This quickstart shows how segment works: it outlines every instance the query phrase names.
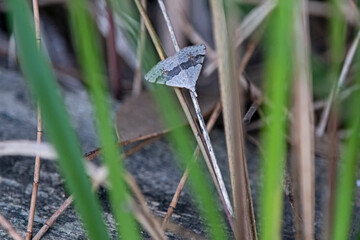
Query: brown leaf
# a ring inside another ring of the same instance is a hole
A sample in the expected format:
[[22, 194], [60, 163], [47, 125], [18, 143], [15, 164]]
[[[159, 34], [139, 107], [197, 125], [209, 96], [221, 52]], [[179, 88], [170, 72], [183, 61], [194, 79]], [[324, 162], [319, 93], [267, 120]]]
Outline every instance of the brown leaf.
[[[164, 126], [159, 113], [156, 108], [156, 105], [149, 92], [143, 92], [138, 96], [133, 96], [124, 101], [120, 109], [118, 110], [116, 118], [116, 130], [119, 141], [124, 145], [137, 141], [143, 140], [165, 134], [171, 130]], [[199, 94], [199, 102], [203, 116], [207, 116], [214, 107], [219, 97], [215, 95], [211, 95]], [[182, 113], [183, 117], [181, 121], [183, 125], [187, 124], [184, 114]], [[195, 111], [191, 108], [193, 116], [195, 116]]]

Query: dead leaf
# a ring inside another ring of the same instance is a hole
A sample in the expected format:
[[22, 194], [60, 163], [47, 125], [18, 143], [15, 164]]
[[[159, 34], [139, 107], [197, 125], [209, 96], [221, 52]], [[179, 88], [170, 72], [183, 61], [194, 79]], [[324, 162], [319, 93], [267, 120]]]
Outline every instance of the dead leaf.
[[[142, 92], [139, 96], [133, 96], [124, 101], [117, 113], [116, 120], [116, 131], [119, 141], [124, 145], [137, 141], [143, 140], [165, 134], [171, 130], [164, 126], [163, 122], [150, 93], [146, 92]], [[218, 95], [211, 95], [199, 94], [199, 100], [200, 106], [204, 117], [210, 114], [215, 105], [218, 100]], [[184, 114], [182, 113], [183, 117], [181, 121], [184, 126], [187, 122]], [[189, 104], [193, 115], [196, 116], [191, 104]], [[189, 99], [189, 103], [192, 103]]]

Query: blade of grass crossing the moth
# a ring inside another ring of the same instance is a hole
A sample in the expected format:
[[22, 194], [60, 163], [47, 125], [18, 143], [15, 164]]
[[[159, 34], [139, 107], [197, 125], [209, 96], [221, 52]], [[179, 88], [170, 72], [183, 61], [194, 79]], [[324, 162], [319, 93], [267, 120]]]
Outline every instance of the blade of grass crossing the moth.
[[97, 129], [100, 140], [103, 146], [103, 156], [106, 164], [109, 170], [109, 180], [112, 187], [109, 192], [112, 210], [118, 225], [119, 235], [125, 239], [140, 239], [140, 233], [136, 222], [130, 208], [130, 197], [127, 192], [126, 185], [124, 178], [124, 165], [117, 148], [115, 135], [112, 129], [108, 101], [106, 94], [105, 79], [101, 78], [102, 69], [102, 63], [99, 61], [100, 57], [97, 39], [94, 27], [88, 14], [84, 0], [74, 0], [70, 2], [70, 13], [73, 31], [75, 37], [77, 49], [79, 53], [79, 58], [89, 90], [95, 109], [97, 120]]
[[288, 53], [291, 52], [292, 10], [292, 1], [283, 0], [279, 0], [278, 5], [270, 19], [269, 34], [269, 38], [267, 45], [265, 72], [266, 79], [265, 84], [266, 97], [273, 102], [272, 107], [265, 108], [265, 113], [271, 120], [262, 134], [262, 138], [264, 153], [261, 166], [263, 177], [261, 182], [260, 201], [260, 224], [262, 228], [260, 239], [266, 240], [275, 239], [281, 239], [282, 214], [283, 204], [282, 183], [286, 152], [286, 141], [285, 137], [286, 123], [286, 117], [284, 109], [287, 103], [288, 81], [291, 75], [289, 70], [292, 56]]
[[20, 64], [25, 76], [28, 79], [30, 88], [42, 111], [49, 138], [54, 145], [59, 156], [59, 164], [61, 172], [65, 179], [67, 188], [74, 194], [76, 208], [81, 216], [90, 239], [109, 239], [102, 219], [99, 202], [91, 190], [91, 185], [89, 180], [85, 173], [82, 156], [75, 133], [71, 127], [69, 119], [64, 105], [61, 99], [53, 72], [41, 52], [37, 47], [29, 9], [25, 2], [21, 0], [10, 0], [6, 2], [9, 7], [14, 25], [15, 34], [17, 42]]

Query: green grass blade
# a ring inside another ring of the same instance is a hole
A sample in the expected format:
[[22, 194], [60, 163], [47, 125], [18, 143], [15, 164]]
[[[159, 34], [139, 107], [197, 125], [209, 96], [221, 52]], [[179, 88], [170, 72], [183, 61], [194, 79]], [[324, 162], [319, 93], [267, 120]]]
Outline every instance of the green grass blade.
[[[332, 239], [338, 240], [341, 239], [348, 239], [349, 235], [349, 230], [351, 223], [353, 191], [354, 191], [357, 166], [356, 157], [359, 140], [358, 136], [359, 130], [359, 113], [356, 107], [356, 99], [359, 104], [359, 91], [354, 92], [353, 103], [353, 114], [349, 115], [348, 127], [350, 128], [351, 133], [344, 147], [344, 151], [340, 158], [337, 179], [337, 183], [335, 195], [335, 205], [333, 210], [334, 216], [332, 226], [333, 226]], [[332, 17], [330, 20], [330, 50], [331, 56], [329, 76], [332, 83], [336, 84], [336, 79], [340, 74], [340, 70], [343, 59], [345, 40], [346, 25], [344, 17], [339, 5], [344, 2], [341, 0], [332, 0], [331, 3]], [[334, 99], [336, 105], [338, 103], [338, 99]]]
[[59, 155], [59, 163], [62, 174], [65, 178], [67, 187], [74, 195], [75, 205], [84, 223], [90, 239], [108, 239], [108, 235], [102, 219], [99, 203], [97, 199], [91, 191], [91, 185], [89, 180], [85, 173], [80, 148], [74, 132], [70, 125], [69, 119], [67, 115], [65, 107], [61, 99], [58, 87], [56, 83], [55, 78], [50, 66], [46, 61], [44, 57], [37, 47], [29, 9], [23, 0], [9, 0], [7, 3], [9, 7], [14, 27], [20, 62], [23, 71], [29, 82], [30, 87], [35, 98], [38, 102], [43, 114], [46, 130]]
[[204, 172], [203, 168], [199, 165], [199, 161], [193, 161], [193, 152], [195, 141], [191, 136], [190, 128], [174, 128], [177, 126], [181, 125], [181, 108], [177, 102], [174, 95], [169, 91], [168, 87], [156, 86], [154, 89], [153, 94], [165, 123], [170, 129], [174, 129], [170, 134], [169, 139], [175, 148], [176, 154], [178, 155], [180, 164], [183, 169], [188, 165], [189, 173], [189, 182], [193, 195], [199, 204], [198, 207], [202, 216], [207, 224], [210, 238], [222, 240], [227, 238], [225, 231], [225, 226], [220, 216], [217, 203], [215, 200], [214, 194], [210, 188], [210, 184]]
[[119, 153], [116, 138], [112, 126], [109, 109], [108, 99], [106, 96], [106, 83], [104, 77], [102, 77], [103, 70], [99, 52], [99, 43], [96, 41], [97, 37], [93, 23], [86, 9], [85, 1], [81, 0], [74, 0], [70, 2], [70, 13], [73, 31], [75, 37], [79, 58], [90, 94], [95, 107], [95, 111], [97, 119], [97, 125], [98, 133], [103, 149], [103, 153], [104, 159], [109, 171], [109, 179], [112, 187], [109, 191], [110, 199], [113, 213], [118, 224], [119, 235], [124, 239], [140, 239], [140, 232], [131, 210], [130, 203], [131, 200], [127, 192], [127, 186], [124, 179], [124, 165]]
[[286, 156], [286, 115], [285, 111], [288, 97], [287, 92], [288, 92], [290, 75], [291, 51], [290, 47], [292, 19], [292, 1], [280, 0], [277, 8], [274, 12], [271, 19], [268, 33], [269, 37], [267, 44], [265, 82], [266, 98], [271, 100], [273, 106], [265, 108], [265, 114], [269, 117], [270, 121], [263, 133], [262, 140], [264, 148], [264, 155], [262, 159], [262, 169], [263, 177], [261, 185], [260, 200], [260, 220], [261, 232], [260, 239], [269, 240], [281, 239], [282, 213], [283, 205], [282, 182], [284, 167]]
[[[339, 171], [337, 179], [336, 196], [335, 200], [333, 238], [335, 240], [349, 239], [349, 230], [352, 223], [353, 209], [354, 192], [356, 189], [356, 178], [359, 167], [359, 160], [358, 162], [360, 140], [359, 136], [360, 130], [360, 111], [357, 109], [360, 102], [360, 91], [358, 88], [357, 91], [353, 93], [353, 96], [351, 100], [352, 106], [349, 108], [351, 112], [348, 123], [350, 134], [344, 146], [344, 150], [340, 160]], [[360, 77], [358, 72], [357, 75], [357, 84], [360, 84]]]

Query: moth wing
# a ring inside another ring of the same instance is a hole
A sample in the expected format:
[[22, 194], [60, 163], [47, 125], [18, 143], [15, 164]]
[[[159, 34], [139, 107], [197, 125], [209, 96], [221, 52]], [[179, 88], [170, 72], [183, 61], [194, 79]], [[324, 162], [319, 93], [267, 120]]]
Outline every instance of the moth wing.
[[201, 45], [190, 46], [182, 49], [179, 53], [160, 62], [156, 65], [145, 75], [145, 79], [150, 82], [155, 83], [161, 84], [165, 84], [169, 86], [182, 88], [186, 88], [195, 92], [195, 86], [201, 70], [205, 55], [206, 49], [205, 45], [201, 44]]
[[170, 57], [158, 63], [144, 76], [145, 80], [149, 82], [161, 84], [165, 84], [169, 79], [170, 78], [167, 73], [168, 72], [173, 68], [176, 67], [176, 62], [174, 62], [174, 56], [172, 57]]
[[166, 85], [175, 87], [186, 88], [190, 90], [195, 92], [195, 86], [200, 74], [205, 55], [205, 45], [201, 44], [201, 45], [190, 46], [183, 49], [175, 56], [178, 64], [180, 68], [180, 73], [170, 79], [166, 83]]

